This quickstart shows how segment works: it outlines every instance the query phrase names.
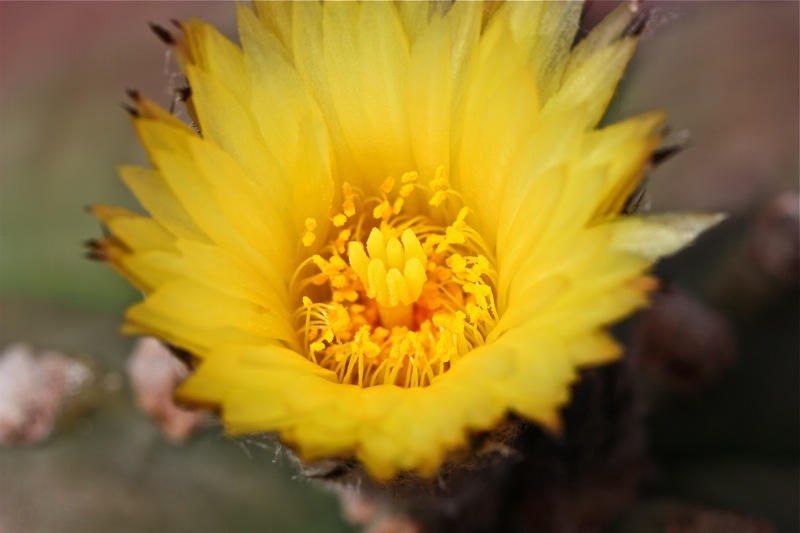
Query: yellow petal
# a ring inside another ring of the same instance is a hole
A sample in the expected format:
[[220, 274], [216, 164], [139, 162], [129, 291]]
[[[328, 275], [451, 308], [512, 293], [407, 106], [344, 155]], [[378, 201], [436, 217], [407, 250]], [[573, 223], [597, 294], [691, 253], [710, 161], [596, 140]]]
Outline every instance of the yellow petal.
[[548, 100], [543, 109], [542, 114], [555, 113], [559, 114], [577, 107], [583, 107], [581, 115], [587, 128], [596, 126], [604, 114], [626, 67], [636, 49], [637, 39], [633, 37], [626, 37], [598, 51], [568, 74], [563, 81], [559, 90]]
[[271, 339], [284, 341], [292, 345], [296, 345], [296, 336], [290, 323], [266, 307], [225, 295], [206, 286], [187, 280], [177, 280], [160, 286], [142, 302], [130, 308], [126, 316], [130, 325], [161, 330], [173, 330], [172, 338], [180, 338], [183, 325], [198, 329], [219, 330], [231, 329], [240, 332], [255, 344]]
[[703, 232], [725, 219], [725, 215], [720, 213], [662, 213], [664, 214], [643, 215], [624, 217], [613, 224], [614, 230], [613, 248], [642, 256], [652, 261], [656, 259], [674, 254], [691, 243]]
[[408, 122], [403, 99], [409, 60], [408, 44], [395, 10], [385, 3], [374, 3], [323, 4], [323, 52], [333, 108], [341, 125], [344, 137], [363, 179], [369, 180], [376, 188], [387, 176], [400, 174], [408, 170], [412, 160]]
[[160, 174], [155, 170], [138, 167], [129, 166], [118, 168], [118, 173], [123, 181], [134, 194], [144, 208], [175, 237], [208, 242], [208, 238], [197, 226], [183, 207], [178, 199]]
[[465, 95], [463, 133], [457, 154], [459, 165], [454, 169], [452, 181], [479, 218], [479, 226], [491, 245], [496, 232], [497, 208], [508, 181], [507, 177], [522, 147], [538, 124], [539, 101], [534, 77], [509, 34], [505, 19], [496, 19], [480, 43], [479, 58], [475, 73], [467, 79], [467, 87]]
[[535, 73], [536, 83], [542, 102], [547, 101], [560, 87], [563, 72], [570, 54], [570, 48], [578, 29], [582, 6], [580, 2], [508, 2], [507, 7], [511, 31], [515, 39], [527, 53]]
[[[406, 81], [406, 106], [408, 110], [408, 120], [413, 133], [411, 139], [416, 170], [423, 176], [433, 176], [436, 168], [449, 162], [450, 158], [449, 148], [451, 95], [450, 74], [450, 53], [449, 32], [443, 20], [437, 18], [425, 29], [414, 44], [411, 53], [408, 77]], [[404, 3], [403, 5], [421, 5], [427, 9], [424, 3]]]

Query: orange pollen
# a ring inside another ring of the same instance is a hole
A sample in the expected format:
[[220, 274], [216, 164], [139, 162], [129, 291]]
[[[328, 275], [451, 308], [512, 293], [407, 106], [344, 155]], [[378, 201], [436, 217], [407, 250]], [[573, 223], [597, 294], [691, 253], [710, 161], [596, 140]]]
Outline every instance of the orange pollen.
[[[445, 170], [441, 166], [427, 186], [421, 184], [416, 172], [405, 173], [399, 180], [386, 178], [374, 196], [364, 197], [363, 192], [344, 183], [342, 212], [331, 219], [330, 238], [320, 251], [302, 263], [295, 274], [294, 290], [303, 301], [296, 314], [299, 336], [311, 361], [334, 372], [342, 383], [361, 386], [392, 385], [407, 387], [427, 386], [476, 347], [482, 344], [498, 319], [494, 300], [496, 272], [492, 258], [479, 234], [467, 225], [468, 208], [461, 208], [455, 215], [451, 203], [459, 198], [449, 187]], [[414, 205], [431, 212], [408, 214], [404, 211], [404, 200], [414, 200]], [[452, 219], [449, 226], [435, 225], [432, 220]]]

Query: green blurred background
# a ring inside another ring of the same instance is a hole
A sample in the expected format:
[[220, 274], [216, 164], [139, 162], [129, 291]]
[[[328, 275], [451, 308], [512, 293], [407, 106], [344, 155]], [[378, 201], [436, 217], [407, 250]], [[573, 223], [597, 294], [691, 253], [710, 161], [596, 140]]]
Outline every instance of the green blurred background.
[[[668, 262], [666, 271], [723, 312], [736, 327], [740, 363], [703, 397], [663, 401], [650, 417], [655, 454], [665, 467], [664, 482], [620, 523], [621, 530], [647, 531], [662, 507], [685, 501], [768, 517], [783, 531], [797, 531], [797, 414], [798, 308], [796, 286], [769, 287], [767, 303], [750, 304], [751, 292], [727, 298], [714, 293], [715, 279], [736, 268], [737, 254], [761, 208], [775, 193], [798, 189], [798, 2], [653, 2], [653, 22], [610, 114], [619, 117], [654, 108], [667, 109], [674, 132], [691, 131], [692, 146], [652, 175], [650, 191], [654, 210], [727, 211], [732, 219], [702, 241], [704, 251], [695, 251]], [[100, 235], [100, 227], [82, 210], [90, 203], [136, 205], [114, 174], [115, 165], [146, 163], [122, 108], [125, 88], [135, 88], [166, 106], [180, 79], [162, 44], [149, 31], [146, 24], [198, 16], [235, 35], [235, 8], [231, 2], [5, 2], [0, 2], [0, 347], [17, 341], [92, 357], [104, 372], [123, 374], [132, 341], [116, 335], [122, 311], [138, 295], [106, 268], [83, 259], [82, 241]], [[296, 478], [290, 460], [255, 446], [231, 443], [212, 430], [184, 447], [166, 443], [145, 416], [135, 410], [126, 385], [94, 411], [60, 431], [47, 443], [27, 448], [0, 449], [0, 532], [204, 531], [347, 531], [333, 494]], [[595, 2], [589, 16], [596, 19], [613, 6], [613, 2]]]

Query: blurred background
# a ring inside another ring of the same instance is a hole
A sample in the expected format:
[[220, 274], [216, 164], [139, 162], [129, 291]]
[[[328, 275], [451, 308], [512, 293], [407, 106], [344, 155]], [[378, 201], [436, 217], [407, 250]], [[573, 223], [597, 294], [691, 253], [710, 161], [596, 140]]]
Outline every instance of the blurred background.
[[[55, 349], [90, 369], [90, 391], [63, 407], [51, 436], [43, 442], [0, 446], [0, 532], [204, 531], [348, 531], [334, 494], [297, 478], [291, 461], [273, 447], [227, 441], [216, 428], [206, 428], [187, 443], [175, 444], [135, 403], [127, 368], [134, 341], [117, 335], [123, 310], [138, 295], [103, 265], [85, 260], [82, 242], [102, 232], [83, 207], [95, 203], [136, 206], [113, 172], [118, 164], [147, 164], [121, 105], [130, 87], [167, 106], [181, 83], [170, 57], [146, 25], [196, 16], [214, 24], [228, 35], [235, 36], [235, 8], [231, 2], [0, 2], [0, 7], [0, 348], [23, 341], [37, 350]], [[660, 531], [677, 509], [718, 509], [762, 520], [780, 531], [798, 532], [798, 384], [800, 352], [797, 201], [800, 100], [798, 59], [800, 3], [792, 2], [721, 2], [650, 2], [653, 13], [638, 54], [608, 115], [613, 119], [656, 108], [668, 110], [673, 142], [688, 142], [688, 148], [659, 167], [650, 177], [648, 198], [653, 210], [726, 211], [730, 218], [691, 249], [658, 267], [670, 287], [650, 313], [636, 318], [619, 330], [648, 371], [643, 388], [650, 401], [647, 420], [655, 468], [638, 502], [614, 527], [619, 531]], [[11, 399], [9, 382], [0, 376], [0, 423]], [[587, 20], [599, 20], [616, 2], [593, 2]], [[679, 331], [684, 344], [665, 346]]]

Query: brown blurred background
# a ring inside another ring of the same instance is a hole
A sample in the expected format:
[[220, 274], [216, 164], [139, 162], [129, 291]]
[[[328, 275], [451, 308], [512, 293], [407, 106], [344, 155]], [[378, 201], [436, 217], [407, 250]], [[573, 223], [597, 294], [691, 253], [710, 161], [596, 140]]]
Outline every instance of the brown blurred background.
[[[117, 376], [123, 384], [119, 390], [103, 390], [99, 407], [59, 429], [50, 441], [33, 447], [0, 448], [0, 532], [187, 531], [347, 531], [332, 495], [294, 478], [289, 460], [253, 445], [236, 446], [211, 429], [184, 447], [166, 443], [150, 421], [135, 409], [123, 373], [132, 342], [115, 335], [123, 308], [138, 296], [106, 268], [84, 260], [81, 242], [100, 233], [100, 228], [82, 209], [91, 202], [135, 206], [114, 174], [115, 165], [146, 163], [120, 104], [126, 88], [136, 88], [166, 106], [180, 80], [164, 48], [146, 24], [198, 16], [235, 35], [235, 9], [232, 2], [0, 2], [0, 7], [0, 347], [18, 341], [90, 357], [104, 378]], [[617, 118], [654, 108], [666, 108], [675, 139], [690, 134], [690, 147], [652, 173], [649, 190], [653, 210], [727, 211], [731, 218], [687, 253], [665, 263], [659, 271], [731, 326], [736, 357], [713, 382], [689, 397], [657, 386], [649, 421], [654, 458], [663, 468], [637, 505], [617, 525], [618, 531], [659, 531], [666, 510], [690, 504], [764, 517], [780, 531], [798, 531], [798, 291], [792, 252], [797, 250], [796, 213], [800, 108], [797, 2], [703, 2], [646, 2], [654, 13], [633, 66], [609, 114]], [[615, 2], [593, 2], [587, 18], [597, 21]]]

